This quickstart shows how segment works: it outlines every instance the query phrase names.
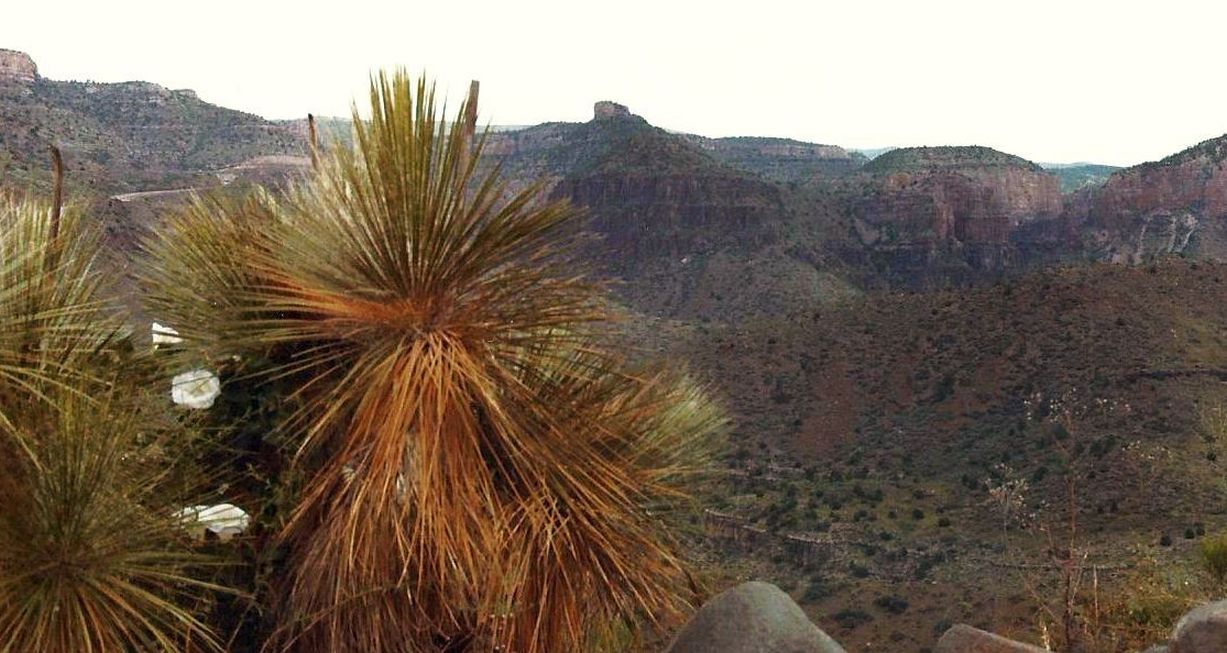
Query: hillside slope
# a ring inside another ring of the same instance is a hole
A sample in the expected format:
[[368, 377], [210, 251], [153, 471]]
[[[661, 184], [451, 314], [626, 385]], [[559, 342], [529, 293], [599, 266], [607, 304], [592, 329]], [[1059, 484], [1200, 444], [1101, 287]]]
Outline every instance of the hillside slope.
[[[732, 324], [677, 324], [651, 329], [666, 339], [665, 352], [690, 364], [724, 393], [734, 410], [736, 425], [729, 478], [714, 485], [707, 506], [723, 517], [706, 527], [718, 569], [752, 569], [793, 591], [824, 628], [852, 647], [892, 639], [901, 650], [917, 650], [941, 622], [964, 621], [1034, 638], [1033, 604], [1014, 565], [1043, 565], [1043, 538], [1015, 530], [1002, 534], [1000, 513], [987, 489], [1015, 478], [1028, 482], [1024, 510], [1052, 528], [1063, 520], [1067, 472], [1076, 476], [1079, 520], [1094, 563], [1124, 570], [1151, 556], [1179, 568], [1189, 561], [1198, 525], [1212, 532], [1227, 527], [1226, 446], [1203, 431], [1199, 416], [1227, 405], [1227, 264], [1165, 260], [1152, 267], [1076, 266], [1036, 272], [1010, 282], [966, 290], [916, 294], [878, 293], [824, 311]], [[886, 594], [913, 605], [902, 616], [889, 616], [874, 600]], [[1071, 408], [1069, 429], [1053, 420], [1052, 400]], [[1104, 571], [1100, 579], [1106, 589], [1125, 579]], [[1177, 544], [1161, 546], [1164, 533]]]
[[17, 182], [44, 177], [48, 166], [47, 145], [54, 143], [63, 150], [70, 182], [81, 189], [110, 194], [127, 191], [163, 189], [193, 184], [212, 171], [262, 155], [302, 154], [302, 141], [292, 129], [243, 112], [223, 108], [202, 101], [191, 90], [171, 90], [149, 82], [101, 83], [50, 80], [39, 76], [31, 60], [26, 67], [14, 63], [29, 59], [20, 53], [0, 53], [0, 63], [9, 62], [7, 75], [0, 64], [0, 151], [4, 152], [7, 174]]

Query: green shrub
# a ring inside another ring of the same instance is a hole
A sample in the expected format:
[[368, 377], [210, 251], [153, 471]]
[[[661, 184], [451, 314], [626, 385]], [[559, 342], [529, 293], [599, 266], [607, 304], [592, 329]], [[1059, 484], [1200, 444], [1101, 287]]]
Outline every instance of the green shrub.
[[1227, 579], [1227, 535], [1221, 535], [1203, 540], [1200, 551], [1202, 564], [1215, 580], [1221, 584]]
[[836, 621], [841, 627], [851, 630], [862, 624], [873, 621], [873, 616], [861, 610], [853, 609], [845, 609], [832, 615], [832, 619]]
[[820, 579], [815, 579], [810, 581], [805, 592], [801, 598], [801, 603], [816, 603], [826, 598], [831, 592], [830, 588]]
[[898, 615], [908, 610], [909, 604], [907, 600], [896, 595], [884, 595], [877, 598], [874, 603], [878, 607], [892, 614]]

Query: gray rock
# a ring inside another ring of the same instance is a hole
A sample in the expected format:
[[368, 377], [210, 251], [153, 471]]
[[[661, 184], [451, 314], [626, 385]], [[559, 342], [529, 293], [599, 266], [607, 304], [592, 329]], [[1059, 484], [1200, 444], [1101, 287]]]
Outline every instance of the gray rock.
[[946, 631], [937, 643], [934, 653], [1046, 653], [1047, 649], [1011, 640], [962, 624], [957, 624]]
[[1182, 617], [1175, 627], [1169, 648], [1171, 653], [1221, 653], [1227, 650], [1227, 600], [1202, 605], [1192, 610]]
[[1155, 645], [1150, 648], [1146, 649], [1143, 653], [1169, 653], [1169, 647], [1165, 645]]
[[747, 582], [726, 591], [705, 603], [673, 641], [666, 653], [845, 653], [844, 649], [809, 620], [797, 604], [785, 593], [774, 585], [761, 582]]

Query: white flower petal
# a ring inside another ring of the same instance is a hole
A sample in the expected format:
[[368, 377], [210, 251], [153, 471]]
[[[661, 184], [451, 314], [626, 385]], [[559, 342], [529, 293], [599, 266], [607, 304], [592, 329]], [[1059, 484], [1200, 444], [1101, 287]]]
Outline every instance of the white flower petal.
[[211, 407], [216, 399], [220, 394], [220, 382], [217, 376], [208, 370], [198, 369], [176, 375], [172, 378], [172, 399], [175, 404], [194, 409], [205, 409]]
[[182, 342], [182, 338], [178, 337], [178, 333], [174, 328], [161, 324], [157, 322], [153, 322], [151, 326], [152, 338], [152, 342], [155, 347], [160, 344], [177, 344]]
[[186, 507], [177, 512], [176, 516], [183, 521], [185, 526], [196, 538], [202, 538], [206, 530], [219, 536], [221, 540], [226, 540], [245, 531], [250, 526], [250, 516], [240, 508], [231, 504], [218, 504], [216, 505], [201, 505]]

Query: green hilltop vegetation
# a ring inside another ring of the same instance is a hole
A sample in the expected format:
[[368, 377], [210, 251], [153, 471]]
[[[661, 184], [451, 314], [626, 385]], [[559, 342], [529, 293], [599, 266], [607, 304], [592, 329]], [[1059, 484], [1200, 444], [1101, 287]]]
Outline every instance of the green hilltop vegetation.
[[1084, 188], [1101, 186], [1114, 172], [1123, 169], [1117, 166], [1094, 164], [1042, 164], [1048, 172], [1054, 175], [1060, 180], [1062, 193], [1069, 193]]
[[1197, 159], [1205, 158], [1212, 163], [1217, 163], [1227, 159], [1227, 135], [1208, 139], [1196, 145], [1169, 156], [1157, 162], [1145, 164], [1140, 167], [1158, 167], [1169, 166]]
[[864, 166], [864, 172], [885, 173], [910, 171], [920, 169], [941, 169], [975, 167], [1017, 167], [1035, 171], [1042, 171], [1041, 167], [1020, 157], [981, 146], [940, 146], [936, 147], [910, 147], [893, 149], [874, 158]]

